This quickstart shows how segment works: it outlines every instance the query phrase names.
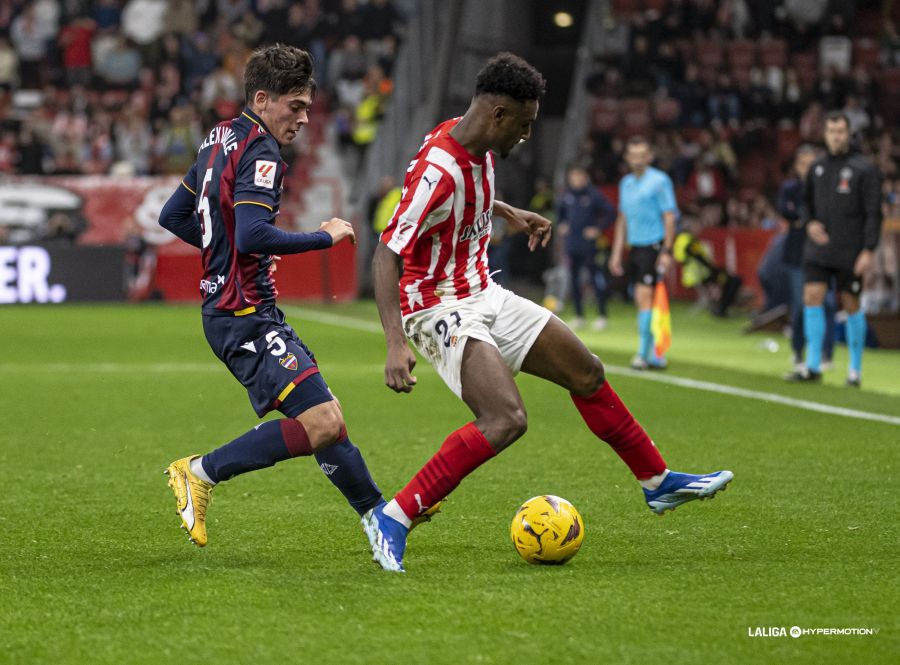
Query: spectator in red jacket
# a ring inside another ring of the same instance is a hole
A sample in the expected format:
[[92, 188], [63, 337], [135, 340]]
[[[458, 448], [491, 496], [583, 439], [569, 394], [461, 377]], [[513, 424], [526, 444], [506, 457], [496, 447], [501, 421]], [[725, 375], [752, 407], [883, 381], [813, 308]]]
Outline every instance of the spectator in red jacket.
[[62, 59], [66, 74], [67, 81], [70, 86], [79, 85], [87, 86], [91, 83], [92, 65], [91, 43], [96, 30], [96, 23], [90, 18], [76, 16], [60, 31], [59, 42], [62, 52]]

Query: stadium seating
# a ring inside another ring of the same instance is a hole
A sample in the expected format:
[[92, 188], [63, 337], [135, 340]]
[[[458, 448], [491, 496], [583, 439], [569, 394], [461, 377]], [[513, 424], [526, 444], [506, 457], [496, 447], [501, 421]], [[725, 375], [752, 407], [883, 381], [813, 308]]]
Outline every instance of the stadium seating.
[[760, 64], [765, 67], [778, 67], [783, 68], [787, 63], [788, 50], [786, 41], [782, 39], [764, 39], [759, 42], [759, 56]]
[[696, 42], [695, 59], [704, 70], [718, 70], [724, 64], [724, 50], [723, 43], [719, 40], [703, 40]]
[[[679, 183], [686, 183], [699, 155], [713, 153], [727, 184], [728, 196], [751, 202], [762, 193], [772, 200], [796, 149], [803, 141], [818, 142], [823, 112], [843, 103], [846, 96], [854, 92], [874, 129], [884, 124], [896, 133], [896, 118], [900, 116], [900, 67], [884, 67], [888, 56], [880, 51], [878, 12], [872, 5], [857, 8], [855, 17], [823, 20], [820, 25], [802, 29], [784, 18], [785, 13], [773, 12], [774, 29], [762, 33], [746, 22], [739, 32], [734, 25], [734, 15], [693, 0], [676, 3], [635, 0], [614, 0], [609, 4], [620, 22], [635, 22], [639, 34], [656, 35], [674, 45], [686, 68], [696, 64], [696, 79], [677, 80], [678, 67], [665, 58], [654, 71], [656, 92], [645, 97], [628, 96], [629, 91], [645, 87], [647, 82], [625, 80], [624, 93], [617, 97], [609, 93], [593, 102], [590, 130], [602, 136], [601, 145], [639, 133], [652, 137], [662, 132], [661, 143], [684, 151], [681, 155], [664, 152], [667, 167]], [[703, 138], [706, 128], [712, 128], [728, 146], [723, 153]], [[839, 51], [824, 53], [833, 63], [828, 72], [823, 72], [823, 45], [833, 42]], [[628, 58], [627, 52], [618, 63], [615, 57], [604, 60], [604, 68], [623, 67]], [[805, 113], [812, 101], [820, 101], [820, 111]], [[867, 77], [871, 78], [876, 94], [869, 98]], [[841, 34], [841, 25], [848, 25], [852, 40]], [[608, 178], [609, 166], [602, 166], [601, 177]], [[733, 30], [742, 37], [732, 38]]]
[[895, 122], [900, 115], [900, 67], [885, 68], [878, 76], [879, 98], [879, 109], [884, 118], [894, 118]]
[[791, 57], [790, 64], [797, 72], [802, 89], [806, 92], [812, 91], [818, 77], [818, 54], [814, 51], [807, 51], [794, 54]]
[[879, 64], [879, 47], [878, 43], [875, 39], [867, 37], [864, 37], [854, 40], [852, 48], [852, 61], [854, 66], [861, 66], [870, 71], [877, 68]]
[[592, 119], [592, 127], [597, 131], [608, 133], [614, 132], [618, 125], [620, 120], [620, 104], [618, 99], [614, 98], [597, 98], [593, 100]]
[[650, 101], [646, 98], [627, 98], [622, 100], [621, 105], [621, 109], [623, 128], [623, 132], [628, 136], [645, 133], [652, 125], [652, 120], [650, 110]]
[[663, 127], [669, 127], [675, 124], [680, 116], [681, 112], [681, 106], [677, 99], [667, 96], [655, 100], [653, 106], [653, 118], [656, 125]]
[[732, 41], [727, 43], [728, 60], [732, 76], [737, 71], [747, 70], [755, 64], [757, 48], [755, 42], [748, 40], [740, 40], [738, 41]]

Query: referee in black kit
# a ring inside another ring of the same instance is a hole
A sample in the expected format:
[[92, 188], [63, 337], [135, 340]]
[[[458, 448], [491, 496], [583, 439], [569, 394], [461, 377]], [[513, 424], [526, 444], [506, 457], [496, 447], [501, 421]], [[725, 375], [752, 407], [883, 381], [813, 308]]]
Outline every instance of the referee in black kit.
[[860, 384], [861, 362], [866, 336], [866, 322], [864, 313], [860, 308], [860, 295], [863, 279], [872, 268], [874, 251], [879, 241], [881, 222], [881, 177], [875, 165], [851, 145], [849, 120], [844, 113], [835, 110], [826, 116], [824, 138], [827, 154], [814, 163], [807, 174], [806, 191], [806, 205], [803, 214], [807, 235], [803, 255], [804, 281], [804, 325], [806, 344], [806, 367], [786, 375], [788, 381], [821, 382], [820, 360], [825, 330], [824, 299], [832, 279], [840, 295], [841, 306], [847, 312], [846, 335], [850, 358], [846, 384], [857, 388]]

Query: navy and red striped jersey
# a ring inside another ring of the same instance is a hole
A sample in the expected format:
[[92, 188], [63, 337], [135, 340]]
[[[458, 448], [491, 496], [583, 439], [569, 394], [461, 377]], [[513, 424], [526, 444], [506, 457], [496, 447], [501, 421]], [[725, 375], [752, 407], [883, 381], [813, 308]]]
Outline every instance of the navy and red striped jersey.
[[220, 123], [213, 128], [200, 147], [196, 161], [182, 182], [195, 197], [195, 208], [202, 232], [201, 248], [203, 275], [200, 285], [203, 301], [203, 312], [209, 314], [238, 312], [258, 305], [275, 302], [277, 292], [271, 272], [274, 260], [271, 254], [242, 254], [238, 252], [236, 240], [235, 207], [239, 205], [260, 206], [268, 211], [270, 224], [274, 224], [279, 208], [284, 176], [287, 166], [281, 159], [277, 141], [270, 135], [259, 117], [246, 107], [239, 117]]

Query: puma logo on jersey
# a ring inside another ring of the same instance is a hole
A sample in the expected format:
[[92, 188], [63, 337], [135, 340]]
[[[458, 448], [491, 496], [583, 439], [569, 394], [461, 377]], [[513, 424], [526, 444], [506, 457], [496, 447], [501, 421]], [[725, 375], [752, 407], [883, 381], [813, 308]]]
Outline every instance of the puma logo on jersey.
[[257, 186], [272, 189], [274, 188], [275, 172], [275, 162], [263, 160], [257, 160], [255, 167], [254, 184]]

